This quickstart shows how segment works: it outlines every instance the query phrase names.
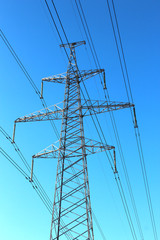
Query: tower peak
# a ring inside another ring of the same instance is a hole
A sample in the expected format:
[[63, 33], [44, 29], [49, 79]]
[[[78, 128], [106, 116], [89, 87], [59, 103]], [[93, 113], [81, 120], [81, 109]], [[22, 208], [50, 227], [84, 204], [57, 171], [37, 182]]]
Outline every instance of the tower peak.
[[69, 43], [63, 44], [61, 44], [60, 47], [69, 48], [73, 48], [78, 47], [84, 44], [85, 46], [86, 42], [84, 41], [80, 41], [76, 42]]

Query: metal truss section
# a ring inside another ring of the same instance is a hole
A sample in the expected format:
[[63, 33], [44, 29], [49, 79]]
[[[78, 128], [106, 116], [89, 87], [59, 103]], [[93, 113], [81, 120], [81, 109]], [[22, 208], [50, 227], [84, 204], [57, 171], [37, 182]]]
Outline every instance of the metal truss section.
[[[115, 147], [113, 146], [102, 144], [102, 143], [91, 139], [85, 138], [85, 145], [84, 145], [86, 149], [86, 155], [89, 155], [105, 151], [115, 149]], [[33, 154], [33, 158], [58, 158], [58, 152], [62, 150], [60, 149], [53, 144], [51, 144], [51, 145], [44, 149], [38, 153], [34, 155]], [[74, 144], [74, 148], [72, 145], [72, 142], [70, 142], [70, 146], [67, 148], [66, 146], [66, 158], [75, 157], [81, 156], [81, 152], [78, 151], [81, 149], [81, 144], [80, 146], [79, 142]]]
[[[94, 240], [92, 216], [90, 198], [87, 163], [86, 155], [86, 150], [83, 125], [82, 110], [79, 79], [77, 78], [78, 70], [76, 60], [74, 44], [71, 48], [69, 64], [67, 72], [67, 78], [65, 88], [65, 93], [63, 111], [61, 133], [59, 144], [59, 151], [57, 171], [52, 219], [51, 227], [50, 240], [55, 240], [64, 239], [64, 232], [67, 233], [68, 231], [73, 235], [73, 239], [90, 240]], [[55, 219], [54, 214], [55, 208], [59, 213], [59, 217]], [[62, 220], [67, 224], [63, 227], [60, 227]]]
[[97, 75], [97, 74], [104, 73], [104, 69], [96, 69], [92, 70], [87, 70], [89, 71], [85, 70], [80, 71], [79, 77], [80, 81], [79, 79], [80, 83], [82, 81], [84, 81], [88, 79]]
[[[120, 110], [126, 108], [134, 107], [134, 105], [130, 103], [116, 102], [111, 102], [99, 100], [82, 100], [82, 106], [81, 104], [82, 113], [82, 117], [91, 115], [98, 114], [106, 112]], [[30, 122], [39, 121], [56, 120], [60, 120], [62, 119], [63, 111], [67, 110], [65, 109], [60, 108], [58, 105], [54, 105], [47, 108], [43, 109], [27, 115], [19, 118], [15, 120], [15, 123], [22, 122]], [[74, 105], [72, 107], [72, 111], [77, 111], [77, 107], [76, 109]], [[67, 117], [73, 120], [73, 116], [71, 115]]]
[[[77, 72], [80, 83], [82, 81], [84, 81], [94, 76], [96, 76], [96, 75], [104, 72], [104, 69], [96, 69], [92, 70], [84, 70]], [[42, 82], [47, 81], [45, 82], [49, 82], [58, 83], [65, 84], [66, 79], [68, 79], [67, 73], [62, 73], [64, 74], [60, 74], [45, 78], [42, 79]], [[70, 75], [70, 80], [76, 81], [74, 75]]]
[[[26, 122], [41, 121], [52, 120], [50, 119], [55, 120], [61, 120], [62, 118], [62, 114], [63, 110], [56, 104], [55, 105], [42, 109], [33, 113], [31, 113], [22, 117], [19, 118], [15, 120], [15, 123], [22, 122]], [[58, 103], [61, 104], [63, 103]]]
[[126, 108], [134, 107], [134, 104], [129, 103], [117, 102], [112, 101], [112, 102], [107, 101], [95, 100], [82, 100], [83, 117], [84, 116], [88, 116], [96, 114], [100, 114], [101, 113], [113, 111], [120, 110]]
[[32, 158], [58, 158], [59, 148], [57, 147], [53, 144], [49, 145], [49, 146], [38, 153], [32, 156]]
[[74, 50], [77, 46], [78, 47], [82, 45], [85, 45], [87, 43], [84, 41], [77, 41], [79, 42], [74, 42], [65, 44], [61, 44], [60, 47], [69, 48], [74, 48]]
[[114, 155], [113, 168], [117, 173], [115, 148], [84, 137], [83, 117], [106, 112], [113, 111], [134, 106], [134, 104], [118, 102], [111, 102], [95, 100], [82, 100], [80, 92], [80, 83], [83, 81], [100, 73], [104, 73], [104, 89], [105, 87], [105, 76], [104, 69], [91, 70], [87, 71], [78, 71], [75, 49], [74, 48], [86, 43], [84, 41], [66, 44], [62, 44], [61, 47], [66, 47], [70, 49], [70, 54], [68, 67], [66, 73], [47, 78], [42, 78], [41, 94], [41, 98], [43, 98], [43, 81], [61, 83], [65, 83], [65, 88], [64, 101], [49, 108], [44, 109], [17, 119], [16, 119], [14, 127], [13, 138], [13, 143], [14, 141], [16, 123], [21, 122], [28, 122], [52, 120], [56, 120], [61, 119], [61, 133], [58, 147], [51, 145], [37, 154], [33, 156], [32, 160], [31, 177], [32, 182], [34, 159], [37, 158], [58, 158], [56, 180], [54, 198], [50, 236], [50, 240], [64, 240], [69, 238], [72, 240], [94, 240], [93, 226], [91, 206], [87, 162], [87, 155], [109, 150], [113, 150]]
[[42, 81], [50, 82], [59, 83], [65, 84], [66, 78], [66, 73], [61, 73], [63, 74], [58, 74], [50, 77], [44, 78], [42, 78]]

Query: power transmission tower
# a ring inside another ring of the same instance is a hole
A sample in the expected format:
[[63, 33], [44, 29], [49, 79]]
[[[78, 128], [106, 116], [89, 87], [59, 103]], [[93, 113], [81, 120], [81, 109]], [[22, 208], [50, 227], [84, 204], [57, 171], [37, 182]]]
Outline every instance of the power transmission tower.
[[[15, 125], [20, 122], [29, 122], [62, 119], [61, 129], [61, 133], [59, 141], [59, 147], [51, 145], [39, 153], [33, 156], [32, 162], [31, 182], [32, 180], [34, 158], [58, 158], [57, 172], [56, 179], [52, 218], [50, 236], [50, 240], [77, 239], [94, 240], [93, 226], [91, 205], [90, 196], [87, 163], [87, 155], [108, 150], [113, 150], [115, 155], [115, 148], [113, 147], [84, 137], [83, 117], [124, 108], [132, 107], [133, 105], [129, 103], [100, 101], [82, 100], [80, 90], [80, 83], [91, 77], [104, 72], [104, 69], [100, 69], [85, 71], [79, 71], [76, 58], [75, 48], [86, 43], [83, 41], [60, 45], [62, 46], [60, 47], [69, 48], [70, 52], [68, 68], [66, 73], [42, 79], [42, 94], [43, 92], [43, 82], [49, 82], [65, 84], [65, 93], [62, 109], [60, 106], [56, 105], [20, 118], [15, 121]], [[114, 158], [113, 166], [116, 173], [116, 163]], [[14, 129], [13, 140], [14, 142], [15, 130], [15, 126]]]

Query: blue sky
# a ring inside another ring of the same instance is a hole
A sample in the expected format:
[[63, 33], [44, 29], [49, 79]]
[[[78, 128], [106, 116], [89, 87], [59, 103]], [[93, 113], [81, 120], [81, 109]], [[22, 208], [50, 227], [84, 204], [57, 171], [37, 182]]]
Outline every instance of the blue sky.
[[[160, 206], [160, 193], [159, 186], [160, 178], [159, 171], [160, 167], [159, 150], [160, 123], [159, 103], [160, 97], [159, 93], [160, 85], [159, 77], [160, 53], [160, 34], [159, 27], [160, 17], [159, 13], [160, 5], [158, 0], [127, 1], [123, 0], [115, 3], [130, 79], [141, 135], [146, 165], [158, 234], [160, 238]], [[60, 41], [47, 11], [44, 1], [29, 1], [8, 0], [7, 2], [2, 0], [0, 10], [0, 27], [30, 74], [36, 84], [40, 90], [41, 79], [54, 74], [66, 72], [67, 60], [63, 50], [59, 48]], [[1, 194], [0, 203], [0, 239], [6, 240], [49, 239], [51, 217], [31, 186], [10, 164], [1, 154], [0, 181], [0, 190]], [[102, 228], [107, 240], [121, 239], [126, 240], [132, 239], [124, 211], [111, 169], [104, 153], [99, 154], [88, 157], [88, 164], [92, 207]], [[0, 124], [11, 136], [13, 131], [13, 123], [16, 118], [43, 108], [41, 102], [1, 39], [0, 40], [0, 76], [1, 80], [0, 95], [0, 107], [1, 115]], [[127, 101], [127, 99], [114, 39], [107, 7], [105, 0], [87, 0], [81, 0], [100, 63], [101, 67], [106, 69], [106, 81], [111, 100], [118, 101]], [[115, 116], [125, 159], [144, 235], [144, 240], [152, 240], [153, 236], [138, 154], [131, 117], [129, 109], [115, 112]], [[57, 140], [49, 122], [17, 124], [16, 141], [27, 160], [31, 165], [31, 156]], [[70, 41], [86, 40], [73, 0], [54, 0], [68, 37]], [[35, 164], [35, 173], [53, 201], [57, 160], [38, 159]], [[62, 101], [64, 93], [64, 86], [46, 83], [44, 87], [44, 96], [49, 106]], [[92, 69], [96, 68], [87, 42], [86, 47], [81, 46], [77, 51], [78, 64], [80, 69]], [[86, 81], [91, 99], [105, 99], [99, 79], [95, 78]], [[117, 146], [108, 114], [99, 116], [108, 144]], [[118, 152], [117, 159], [118, 168], [138, 238], [140, 239], [127, 189], [123, 171]], [[17, 163], [24, 167], [8, 141], [0, 134], [1, 146]], [[98, 135], [90, 118], [86, 118], [84, 124], [86, 137], [99, 140]], [[95, 239], [102, 239], [99, 233], [94, 221]], [[60, 122], [56, 122], [57, 128], [60, 132]], [[55, 13], [52, 8], [53, 15], [58, 25]]]

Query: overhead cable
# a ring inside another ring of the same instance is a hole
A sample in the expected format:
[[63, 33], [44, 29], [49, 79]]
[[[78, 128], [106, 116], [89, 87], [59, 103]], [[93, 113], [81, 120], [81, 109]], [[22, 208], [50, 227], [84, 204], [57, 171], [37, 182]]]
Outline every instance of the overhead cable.
[[[12, 55], [23, 72], [26, 77], [33, 88], [36, 94], [37, 94], [41, 101], [42, 105], [46, 110], [47, 106], [47, 105], [44, 99], [45, 98], [41, 98], [41, 94], [38, 88], [31, 77], [26, 69], [18, 56], [9, 42], [2, 30], [0, 28], [0, 36], [7, 47]], [[59, 137], [58, 132], [53, 121], [51, 119], [50, 121], [52, 126], [57, 137], [57, 138]]]
[[[50, 214], [52, 214], [52, 208], [53, 204], [49, 197], [45, 191], [41, 184], [37, 178], [35, 174], [33, 174], [33, 178], [32, 182], [31, 180], [27, 173], [25, 173], [25, 171], [3, 150], [3, 153], [0, 148], [1, 153], [16, 167], [16, 169], [20, 171], [22, 175], [24, 175], [26, 179], [30, 182], [33, 188], [36, 192], [46, 207]], [[14, 148], [14, 149], [19, 156], [22, 161], [30, 174], [31, 170], [31, 169], [29, 165], [21, 151], [16, 143], [13, 143], [11, 138], [5, 130], [0, 126], [0, 131], [12, 145]], [[71, 240], [72, 238], [71, 234], [67, 233], [66, 234], [67, 239]], [[65, 224], [62, 220], [62, 226], [66, 225]], [[57, 218], [56, 212], [55, 215]]]
[[[133, 239], [137, 239], [136, 236], [134, 228], [132, 231], [133, 232], [132, 237], [133, 235]], [[64, 30], [64, 28], [61, 29], [63, 30], [65, 37], [66, 35], [66, 34]], [[59, 17], [58, 18], [61, 23], [60, 24], [62, 27], [62, 23]], [[68, 55], [66, 51], [65, 49], [65, 51], [68, 59], [69, 59]], [[68, 44], [68, 38], [66, 38], [67, 42]], [[56, 14], [58, 14], [57, 10], [56, 9]], [[54, 24], [57, 24], [55, 22], [54, 20]], [[48, 12], [51, 14], [51, 11]], [[131, 217], [130, 220], [132, 223]], [[55, 9], [55, 5], [54, 3], [54, 7]], [[53, 0], [52, 3], [53, 5]], [[124, 196], [123, 194], [122, 196]], [[46, 0], [45, 1], [46, 3]], [[48, 5], [47, 6], [48, 8]], [[53, 16], [52, 17], [53, 19]], [[63, 42], [62, 43], [63, 45]], [[83, 83], [84, 85], [84, 82]], [[83, 92], [82, 93], [83, 95]], [[96, 117], [96, 114], [95, 115]], [[128, 208], [127, 209], [128, 211]], [[133, 224], [132, 225], [133, 227]]]
[[[133, 103], [133, 97], [128, 71], [125, 57], [124, 52], [121, 36], [120, 32], [119, 27], [117, 16], [114, 3], [114, 0], [112, 0], [112, 4], [113, 10], [118, 36], [121, 52], [122, 53], [123, 65], [122, 63], [119, 47], [115, 29], [110, 6], [108, 0], [106, 0], [111, 22], [115, 40], [121, 68], [124, 82], [127, 95], [128, 99], [132, 98], [131, 99]], [[147, 199], [149, 210], [151, 220], [153, 231], [154, 236], [155, 240], [158, 240], [158, 238], [155, 220], [153, 209], [153, 207], [151, 197], [149, 186], [147, 173], [145, 164], [143, 151], [141, 139], [138, 124], [136, 124], [136, 127], [134, 126], [135, 135], [136, 139], [140, 162], [145, 188]], [[133, 123], [134, 125], [134, 111], [133, 113], [131, 109], [131, 114]], [[123, 64], [124, 64], [124, 68], [126, 73], [127, 81], [127, 83], [124, 75]], [[127, 84], [128, 82], [128, 86], [127, 88]], [[136, 121], [137, 123], [137, 118]], [[129, 91], [128, 89], [129, 87]]]
[[[118, 151], [119, 151], [122, 163], [123, 168], [125, 175], [126, 180], [129, 191], [130, 196], [136, 219], [138, 227], [141, 229], [140, 223], [135, 202], [133, 195], [133, 194], [127, 170], [125, 163], [123, 154], [122, 149], [120, 142], [116, 125], [114, 117], [114, 114], [111, 112], [109, 112], [110, 114], [112, 124], [114, 132], [118, 147]], [[100, 69], [100, 66], [98, 58], [96, 52], [91, 35], [89, 29], [85, 16], [82, 6], [80, 1], [79, 0], [80, 8], [79, 10], [79, 7], [76, 0], [75, 0], [78, 12], [80, 16], [83, 27], [92, 53], [94, 61], [96, 65], [96, 67], [99, 67]], [[106, 100], [110, 100], [108, 90], [107, 91], [107, 97], [105, 93], [106, 92], [104, 92]], [[101, 77], [100, 78], [101, 82], [101, 83], [103, 87], [103, 83]], [[80, 9], [81, 9], [83, 17], [81, 16]], [[84, 18], [84, 22], [83, 23], [83, 18]], [[86, 27], [85, 29], [85, 25], [86, 23]], [[91, 45], [90, 43], [91, 40]], [[93, 46], [93, 51], [92, 49]], [[86, 29], [87, 27], [87, 31]], [[88, 36], [89, 34], [89, 38]], [[143, 237], [142, 238], [143, 240]]]
[[[54, 20], [52, 13], [48, 4], [46, 0], [45, 1], [46, 5], [52, 20], [53, 20], [53, 22], [59, 37], [61, 42], [62, 45], [63, 43], [63, 42], [62, 38], [58, 29], [55, 21]], [[52, 4], [54, 8], [59, 21], [65, 37], [67, 42], [68, 44], [69, 42], [67, 36], [64, 29], [60, 18], [57, 10], [55, 5], [53, 1], [52, 0]], [[67, 52], [65, 48], [64, 49], [65, 53], [69, 61], [69, 57]], [[97, 226], [99, 229], [100, 233], [103, 231]], [[104, 233], [103, 235], [101, 234], [104, 239]]]

